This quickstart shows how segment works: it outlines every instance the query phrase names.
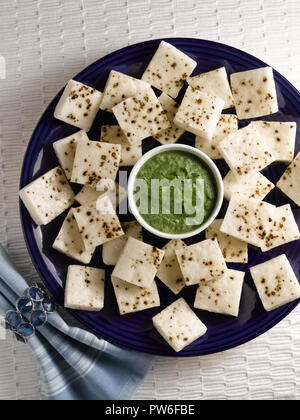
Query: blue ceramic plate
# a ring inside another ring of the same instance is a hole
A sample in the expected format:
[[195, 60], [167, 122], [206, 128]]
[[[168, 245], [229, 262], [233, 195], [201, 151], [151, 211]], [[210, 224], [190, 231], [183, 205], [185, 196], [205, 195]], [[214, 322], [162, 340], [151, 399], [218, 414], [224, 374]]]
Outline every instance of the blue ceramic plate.
[[[240, 315], [236, 318], [195, 310], [200, 319], [207, 325], [208, 331], [206, 335], [177, 354], [170, 348], [153, 328], [151, 318], [177, 298], [161, 282], [157, 281], [161, 298], [161, 307], [123, 316], [119, 315], [110, 280], [110, 270], [102, 264], [101, 249], [97, 249], [90, 266], [108, 269], [105, 294], [105, 308], [99, 313], [72, 311], [73, 315], [87, 328], [97, 335], [116, 345], [152, 354], [170, 356], [198, 356], [223, 351], [244, 343], [267, 331], [291, 312], [299, 302], [294, 302], [268, 313], [263, 308], [249, 273], [249, 267], [265, 261], [283, 253], [287, 255], [298, 277], [300, 268], [300, 243], [294, 242], [263, 254], [257, 249], [249, 247], [249, 264], [229, 264], [229, 268], [246, 271], [246, 279], [241, 300]], [[28, 213], [21, 203], [21, 215], [25, 238], [33, 261], [41, 277], [54, 296], [58, 303], [63, 304], [64, 292], [60, 284], [64, 284], [68, 265], [77, 263], [71, 259], [53, 250], [51, 246], [58, 233], [66, 213], [45, 227], [38, 227], [34, 225]], [[54, 119], [53, 113], [61, 91], [50, 105], [42, 117], [30, 141], [24, 161], [20, 182], [22, 187], [58, 164], [52, 145], [57, 140], [73, 133], [78, 130]], [[181, 38], [166, 40], [195, 59], [199, 64], [194, 74], [226, 66], [228, 73], [252, 69], [267, 65], [254, 57], [241, 51], [222, 44], [202, 40]], [[102, 91], [110, 70], [114, 69], [139, 78], [161, 40], [155, 40], [134, 45], [115, 52], [97, 61], [74, 78], [79, 81], [88, 84]], [[297, 90], [275, 70], [275, 77], [279, 100], [280, 112], [264, 119], [282, 121], [300, 121], [300, 96]], [[266, 197], [266, 201], [279, 205], [290, 203], [299, 224], [300, 216], [298, 207], [276, 188]], [[114, 116], [100, 112], [89, 135], [91, 139], [99, 140], [101, 124], [114, 123]], [[277, 182], [287, 165], [274, 163], [263, 172], [273, 183]], [[180, 294], [193, 306], [196, 287], [184, 288]], [[146, 241], [161, 247], [167, 242], [144, 232]], [[159, 145], [151, 139], [144, 142], [144, 152]], [[194, 145], [194, 137], [188, 134], [181, 139], [182, 143]], [[216, 161], [224, 176], [228, 170], [224, 161]], [[203, 234], [186, 243], [191, 244], [204, 239]], [[227, 206], [225, 201], [219, 217], [223, 217]], [[296, 152], [300, 147], [299, 131]]]

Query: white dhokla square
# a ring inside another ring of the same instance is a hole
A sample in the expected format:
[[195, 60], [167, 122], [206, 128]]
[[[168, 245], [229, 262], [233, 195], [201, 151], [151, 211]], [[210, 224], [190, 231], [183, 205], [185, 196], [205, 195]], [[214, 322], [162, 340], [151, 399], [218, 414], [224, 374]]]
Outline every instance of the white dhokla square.
[[60, 167], [56, 167], [48, 172], [25, 187], [18, 193], [20, 197], [30, 214], [35, 223], [39, 225], [45, 225], [51, 222], [73, 204], [74, 200], [74, 194], [63, 171]]
[[160, 306], [160, 299], [155, 281], [153, 281], [147, 289], [134, 285], [120, 279], [112, 277], [112, 282], [119, 309], [121, 315], [148, 309], [155, 307]]
[[235, 238], [220, 231], [221, 226], [223, 222], [223, 219], [215, 219], [211, 225], [205, 231], [207, 240], [213, 238], [217, 239], [223, 255], [226, 262], [239, 262], [246, 263], [248, 260], [248, 244]]
[[179, 92], [183, 86], [185, 81], [191, 74], [197, 65], [197, 62], [172, 45], [164, 41], [162, 41], [144, 73], [142, 79], [158, 89], [161, 90], [173, 98], [177, 97]]
[[276, 161], [287, 161], [289, 162], [293, 160], [294, 154], [296, 135], [296, 130], [297, 126], [295, 122], [260, 121], [257, 121], [250, 123], [255, 126], [258, 132], [261, 136], [264, 142], [269, 149], [273, 155]]
[[142, 227], [138, 222], [134, 221], [132, 222], [127, 222], [121, 223], [122, 228], [124, 232], [124, 236], [121, 237], [112, 241], [108, 242], [103, 245], [103, 250], [102, 255], [104, 264], [113, 266], [116, 265], [120, 257], [129, 237], [132, 237], [137, 240], [141, 241], [143, 240]]
[[276, 207], [268, 203], [252, 198], [248, 198], [242, 194], [233, 194], [220, 230], [222, 232], [253, 245], [259, 247], [263, 245], [264, 239], [268, 234], [275, 213]]
[[54, 243], [53, 246], [54, 249], [84, 264], [89, 264], [91, 260], [94, 253], [95, 249], [86, 250], [76, 221], [74, 215], [74, 209], [71, 209], [68, 214]]
[[153, 137], [162, 144], [169, 144], [176, 143], [183, 134], [184, 130], [176, 126], [173, 122], [175, 116], [178, 110], [179, 106], [174, 100], [164, 93], [162, 93], [158, 99], [166, 113], [166, 115], [169, 120], [171, 124], [171, 127], [167, 129], [160, 132]]
[[229, 201], [231, 198], [232, 194], [241, 193], [246, 196], [250, 198], [263, 199], [275, 186], [271, 181], [259, 172], [255, 172], [245, 176], [239, 176], [235, 175], [232, 171], [229, 171], [223, 180], [224, 188], [224, 192], [225, 198]]
[[104, 294], [105, 274], [104, 270], [94, 268], [74, 265], [68, 267], [65, 295], [65, 307], [68, 308], [87, 311], [100, 311], [104, 306]]
[[178, 352], [205, 334], [207, 330], [206, 326], [202, 323], [183, 298], [180, 298], [154, 317], [153, 318], [153, 323], [158, 332], [175, 351]]
[[95, 189], [87, 185], [84, 185], [83, 187], [75, 197], [75, 199], [79, 204], [83, 205], [91, 203], [97, 201], [97, 200], [100, 196], [104, 195], [104, 192], [99, 192]]
[[194, 306], [195, 308], [215, 313], [230, 315], [237, 317], [239, 313], [239, 309], [243, 284], [245, 273], [240, 271], [228, 269], [222, 278], [199, 284], [196, 295]]
[[126, 100], [117, 105], [113, 108], [113, 112], [121, 128], [129, 143], [131, 144], [142, 141], [144, 139], [150, 136], [154, 136], [161, 131], [168, 128], [172, 125], [165, 114], [166, 114], [156, 96], [153, 90], [149, 88], [138, 93], [133, 97]]
[[219, 143], [227, 136], [232, 133], [238, 130], [238, 121], [236, 115], [230, 114], [222, 114], [219, 120], [211, 140], [207, 140], [207, 139], [196, 136], [196, 140], [195, 147], [208, 155], [212, 159], [221, 159], [223, 158], [218, 148]]
[[98, 182], [103, 179], [115, 180], [119, 167], [121, 156], [121, 145], [114, 145], [93, 141], [79, 140], [77, 144], [71, 180], [72, 182], [84, 185], [85, 184], [95, 188]]
[[227, 268], [222, 252], [217, 241], [213, 237], [212, 239], [208, 239], [188, 247], [181, 250], [177, 250], [176, 253], [186, 286], [190, 286], [202, 282], [211, 280], [223, 276]]
[[179, 240], [172, 240], [165, 246], [162, 249], [165, 253], [164, 257], [160, 266], [157, 273], [157, 277], [175, 294], [177, 294], [184, 288], [185, 284], [181, 270], [177, 258], [175, 251], [184, 249], [187, 247], [183, 241]]
[[276, 89], [273, 75], [273, 71], [271, 67], [260, 68], [231, 74], [231, 84], [237, 115], [239, 119], [246, 119], [259, 117], [269, 115], [278, 112], [278, 107]]
[[107, 196], [111, 201], [115, 208], [124, 200], [127, 198], [127, 190], [120, 186], [119, 184], [115, 183], [115, 187], [111, 190], [98, 191], [88, 185], [84, 185], [80, 192], [75, 196], [75, 200], [80, 204], [83, 205], [91, 203], [97, 200], [100, 196]]
[[136, 93], [142, 89], [149, 88], [150, 86], [149, 84], [143, 81], [122, 73], [112, 70], [107, 81], [103, 94], [100, 106], [100, 109], [106, 111], [111, 112], [113, 107], [128, 98], [135, 96]]
[[299, 183], [300, 177], [300, 151], [293, 161], [288, 167], [276, 185], [279, 189], [299, 206], [300, 206], [300, 181]]
[[54, 115], [57, 119], [84, 130], [87, 132], [90, 130], [93, 123], [99, 110], [100, 103], [102, 98], [102, 93], [95, 89], [73, 80], [71, 80], [67, 85], [61, 98], [57, 105]]
[[187, 82], [191, 87], [209, 95], [217, 96], [224, 100], [224, 109], [230, 108], [234, 106], [234, 103], [232, 94], [225, 67], [222, 67], [217, 69], [188, 78]]
[[249, 125], [244, 128], [237, 131], [229, 135], [218, 144], [219, 150], [230, 168], [237, 176], [248, 175], [251, 173], [260, 171], [274, 161], [274, 158], [272, 154], [253, 125]]
[[284, 244], [300, 239], [299, 230], [297, 224], [292, 211], [290, 205], [283, 205], [283, 206], [276, 208], [274, 216], [268, 233], [264, 239], [264, 242], [261, 248], [263, 252], [265, 252], [271, 249]]
[[149, 289], [155, 277], [164, 255], [164, 252], [157, 248], [137, 240], [131, 237], [129, 237], [112, 275], [113, 277], [133, 284], [139, 287], [143, 287]]
[[[107, 196], [109, 198], [113, 205], [115, 209], [125, 200], [127, 199], [128, 195], [128, 190], [123, 187], [116, 182], [111, 182], [111, 180], [100, 180], [96, 187], [96, 191], [99, 192], [103, 193], [103, 196]], [[111, 185], [108, 185], [107, 181], [109, 181]]]
[[137, 141], [136, 143], [130, 144], [119, 126], [111, 126], [107, 125], [101, 127], [101, 136], [100, 141], [112, 144], [117, 144], [121, 145], [122, 150], [121, 151], [121, 155], [120, 166], [134, 166], [137, 162], [142, 156], [142, 141]]
[[300, 286], [296, 276], [285, 254], [281, 255], [263, 263], [252, 267], [250, 271], [263, 305], [266, 311], [270, 311], [290, 302], [300, 298]]
[[211, 140], [215, 131], [218, 122], [220, 118], [224, 102], [223, 100], [217, 97], [207, 95], [190, 87], [188, 87], [185, 94], [178, 111], [174, 119], [174, 123], [178, 126], [199, 136], [207, 140]]
[[98, 182], [96, 186], [96, 191], [105, 192], [109, 191], [113, 191], [116, 187], [116, 182], [111, 179], [107, 178], [101, 178]]
[[99, 198], [96, 202], [87, 204], [78, 208], [74, 209], [74, 216], [77, 222], [86, 250], [94, 249], [98, 246], [122, 236], [124, 233], [117, 215], [109, 198], [105, 196]]
[[72, 179], [71, 178], [76, 150], [77, 141], [80, 140], [90, 141], [85, 131], [82, 130], [72, 135], [57, 141], [53, 143], [53, 147], [61, 167], [64, 171], [68, 180]]

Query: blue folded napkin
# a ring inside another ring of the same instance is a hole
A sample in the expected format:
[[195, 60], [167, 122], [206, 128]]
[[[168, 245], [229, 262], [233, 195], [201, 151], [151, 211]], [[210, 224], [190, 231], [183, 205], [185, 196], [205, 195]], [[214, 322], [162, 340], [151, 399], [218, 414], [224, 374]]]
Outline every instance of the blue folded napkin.
[[[146, 373], [148, 369], [152, 359], [149, 355], [121, 349], [101, 339], [82, 329], [68, 326], [58, 313], [49, 315], [47, 324], [37, 330], [36, 335], [28, 340], [41, 366], [44, 375], [45, 391], [44, 399], [52, 400], [126, 400], [130, 399]], [[13, 265], [5, 251], [0, 244], [0, 312], [4, 315], [11, 310], [15, 310], [16, 301], [23, 296], [28, 288], [27, 283]]]

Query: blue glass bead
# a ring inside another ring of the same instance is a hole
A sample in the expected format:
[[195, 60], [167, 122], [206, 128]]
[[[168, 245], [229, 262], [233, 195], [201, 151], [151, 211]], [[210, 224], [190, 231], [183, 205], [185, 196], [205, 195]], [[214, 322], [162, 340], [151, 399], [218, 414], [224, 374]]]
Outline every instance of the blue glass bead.
[[43, 301], [42, 304], [44, 311], [45, 311], [49, 314], [51, 314], [55, 312], [55, 305], [50, 299], [46, 297]]
[[27, 297], [22, 297], [17, 301], [16, 306], [17, 310], [21, 312], [22, 313], [26, 314], [30, 313], [33, 309], [33, 304], [32, 300]]
[[29, 323], [23, 323], [19, 325], [17, 329], [17, 333], [21, 335], [24, 339], [30, 338], [35, 334], [35, 330], [34, 326]]
[[34, 286], [28, 289], [28, 295], [33, 301], [38, 302], [43, 300], [44, 296], [43, 291], [39, 288]]
[[30, 321], [34, 327], [39, 328], [37, 327], [42, 327], [47, 321], [47, 314], [43, 311], [39, 311], [33, 311], [30, 317]]
[[44, 311], [43, 305], [41, 300], [40, 302], [34, 302], [33, 305], [33, 310], [36, 311]]
[[8, 325], [15, 329], [21, 324], [23, 320], [21, 314], [15, 311], [10, 311], [8, 312], [7, 312], [5, 320]]

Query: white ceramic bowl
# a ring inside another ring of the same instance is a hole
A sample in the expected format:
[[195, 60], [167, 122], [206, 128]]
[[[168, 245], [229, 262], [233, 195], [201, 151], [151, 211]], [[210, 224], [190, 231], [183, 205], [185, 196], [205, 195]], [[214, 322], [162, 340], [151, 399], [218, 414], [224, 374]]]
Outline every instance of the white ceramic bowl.
[[[177, 144], [173, 144], [171, 145], [166, 145], [155, 148], [144, 155], [136, 164], [133, 168], [128, 181], [128, 197], [130, 210], [138, 222], [147, 230], [151, 233], [159, 237], [166, 239], [186, 239], [194, 236], [205, 230], [214, 220], [217, 216], [223, 203], [224, 191], [223, 181], [220, 173], [217, 167], [211, 159], [206, 154], [195, 148], [187, 145]], [[149, 225], [140, 214], [135, 202], [134, 195], [136, 177], [140, 170], [146, 162], [154, 156], [163, 152], [171, 150], [180, 150], [184, 152], [188, 152], [200, 158], [209, 168], [214, 176], [217, 188], [217, 197], [215, 206], [209, 218], [199, 227], [193, 231], [187, 233], [177, 234], [169, 234], [158, 230]]]

